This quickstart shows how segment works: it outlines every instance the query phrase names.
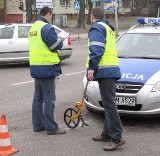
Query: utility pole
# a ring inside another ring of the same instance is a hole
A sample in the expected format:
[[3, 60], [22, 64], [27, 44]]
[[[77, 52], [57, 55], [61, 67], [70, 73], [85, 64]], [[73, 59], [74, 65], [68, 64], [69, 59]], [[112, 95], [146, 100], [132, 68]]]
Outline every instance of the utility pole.
[[157, 3], [156, 5], [157, 7], [157, 18], [159, 18], [160, 8], [160, 0], [157, 0], [156, 4]]
[[118, 7], [117, 3], [118, 5], [117, 0], [115, 0], [115, 17], [116, 31], [116, 37], [120, 36], [118, 34]]
[[100, 6], [104, 11], [104, 0], [100, 0]]
[[26, 0], [23, 0], [23, 23], [26, 23]]

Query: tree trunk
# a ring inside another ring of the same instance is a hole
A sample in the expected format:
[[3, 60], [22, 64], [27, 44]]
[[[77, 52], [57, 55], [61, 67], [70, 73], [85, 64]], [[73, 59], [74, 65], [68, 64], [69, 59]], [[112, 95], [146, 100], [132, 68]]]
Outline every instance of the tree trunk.
[[89, 8], [88, 15], [87, 19], [86, 24], [91, 24], [90, 19], [91, 9], [92, 11], [93, 6], [93, 2], [91, 2], [91, 0], [88, 1], [89, 5]]
[[81, 28], [85, 29], [85, 4], [84, 0], [80, 0], [80, 8], [78, 18], [78, 26], [76, 27]]
[[34, 0], [26, 0], [26, 11], [27, 15], [28, 19], [27, 17], [27, 22], [30, 23], [32, 21], [33, 15], [32, 5], [36, 3], [36, 1]]

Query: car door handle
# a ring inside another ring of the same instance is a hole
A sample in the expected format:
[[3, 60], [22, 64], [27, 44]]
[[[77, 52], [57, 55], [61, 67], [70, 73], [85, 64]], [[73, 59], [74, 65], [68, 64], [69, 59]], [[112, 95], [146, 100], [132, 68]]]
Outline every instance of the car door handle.
[[15, 44], [11, 41], [9, 41], [8, 44]]

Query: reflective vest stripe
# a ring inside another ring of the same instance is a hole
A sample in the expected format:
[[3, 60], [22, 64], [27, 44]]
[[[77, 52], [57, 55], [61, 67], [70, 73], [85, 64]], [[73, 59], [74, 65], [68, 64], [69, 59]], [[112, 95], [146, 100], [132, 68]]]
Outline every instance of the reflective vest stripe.
[[119, 67], [116, 65], [107, 65], [103, 66], [98, 66], [99, 69], [111, 67]]
[[57, 47], [57, 46], [61, 41], [61, 39], [57, 38], [59, 39], [55, 42], [57, 43], [55, 43], [50, 47], [48, 48], [51, 50]]
[[105, 47], [105, 43], [93, 41], [94, 42], [90, 42], [89, 45], [90, 46], [99, 45], [97, 46]]

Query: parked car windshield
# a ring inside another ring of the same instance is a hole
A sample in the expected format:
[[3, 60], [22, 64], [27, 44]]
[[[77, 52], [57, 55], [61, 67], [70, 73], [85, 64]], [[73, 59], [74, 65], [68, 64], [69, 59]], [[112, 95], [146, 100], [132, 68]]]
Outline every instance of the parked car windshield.
[[122, 36], [122, 37], [118, 39], [117, 44], [117, 49], [119, 58], [120, 57], [127, 57], [144, 58], [155, 58], [159, 59], [160, 57], [160, 34], [141, 34], [131, 34], [127, 33]]

